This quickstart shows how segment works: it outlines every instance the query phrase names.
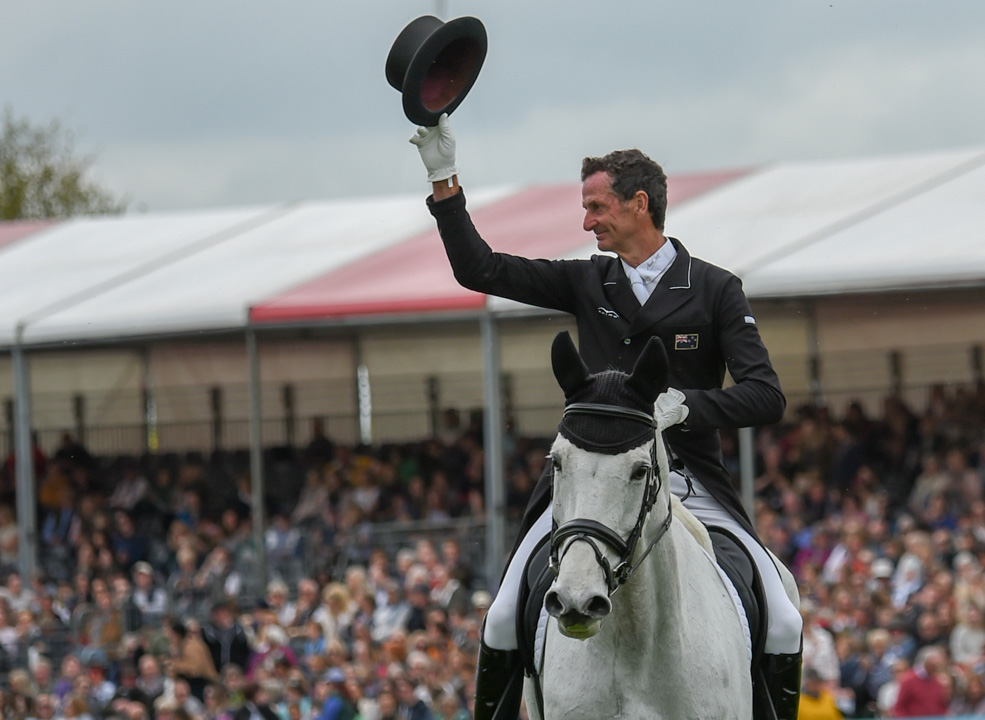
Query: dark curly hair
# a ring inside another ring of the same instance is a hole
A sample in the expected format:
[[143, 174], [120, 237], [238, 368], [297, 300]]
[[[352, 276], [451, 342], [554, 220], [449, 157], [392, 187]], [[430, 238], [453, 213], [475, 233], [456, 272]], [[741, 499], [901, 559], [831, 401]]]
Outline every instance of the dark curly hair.
[[601, 157], [585, 157], [582, 163], [581, 178], [583, 182], [589, 177], [599, 172], [605, 172], [611, 177], [611, 189], [622, 201], [629, 201], [637, 191], [645, 191], [649, 200], [649, 213], [656, 228], [663, 231], [667, 205], [667, 179], [662, 167], [638, 149], [615, 151]]

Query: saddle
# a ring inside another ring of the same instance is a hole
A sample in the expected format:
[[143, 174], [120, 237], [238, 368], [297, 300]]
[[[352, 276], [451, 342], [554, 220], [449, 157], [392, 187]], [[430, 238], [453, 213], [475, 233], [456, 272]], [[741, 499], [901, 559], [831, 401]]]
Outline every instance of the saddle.
[[[752, 644], [752, 663], [754, 718], [776, 718], [769, 696], [761, 661], [763, 656], [768, 625], [767, 607], [764, 588], [753, 558], [732, 532], [722, 528], [708, 527], [718, 564], [731, 581], [739, 596], [748, 622]], [[544, 596], [555, 578], [549, 568], [550, 536], [541, 540], [528, 560], [518, 599], [516, 621], [519, 654], [526, 675], [535, 680], [539, 695], [539, 660], [537, 656], [537, 634], [543, 609]]]

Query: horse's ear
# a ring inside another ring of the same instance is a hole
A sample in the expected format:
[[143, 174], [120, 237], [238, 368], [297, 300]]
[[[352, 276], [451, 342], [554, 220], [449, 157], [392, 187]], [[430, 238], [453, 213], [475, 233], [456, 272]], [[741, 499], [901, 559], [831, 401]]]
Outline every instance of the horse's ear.
[[634, 388], [645, 398], [651, 401], [655, 401], [657, 397], [665, 388], [669, 371], [669, 360], [663, 344], [659, 337], [653, 336], [648, 341], [638, 359], [628, 380], [627, 385]]
[[575, 392], [584, 387], [590, 378], [590, 372], [581, 357], [568, 331], [564, 331], [557, 334], [553, 342], [551, 355], [553, 371], [558, 382], [564, 393], [566, 398], [570, 398]]

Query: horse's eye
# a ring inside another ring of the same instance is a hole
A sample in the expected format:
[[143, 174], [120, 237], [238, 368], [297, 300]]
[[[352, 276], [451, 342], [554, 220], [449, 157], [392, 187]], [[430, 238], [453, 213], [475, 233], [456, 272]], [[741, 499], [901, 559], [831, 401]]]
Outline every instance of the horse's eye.
[[551, 457], [550, 459], [552, 467], [554, 473], [560, 473], [562, 469], [562, 465], [560, 459], [555, 457]]
[[634, 480], [641, 480], [645, 479], [648, 475], [649, 471], [649, 465], [642, 465], [635, 468], [632, 473], [631, 478]]

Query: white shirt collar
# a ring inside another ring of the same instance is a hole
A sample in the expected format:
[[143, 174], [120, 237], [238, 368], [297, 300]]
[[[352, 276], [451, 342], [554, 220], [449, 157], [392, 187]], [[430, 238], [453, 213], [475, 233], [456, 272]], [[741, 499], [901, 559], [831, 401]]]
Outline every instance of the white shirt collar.
[[624, 271], [632, 286], [634, 293], [643, 305], [650, 296], [659, 281], [676, 258], [677, 252], [672, 242], [667, 239], [660, 248], [638, 266], [634, 268], [621, 259]]

